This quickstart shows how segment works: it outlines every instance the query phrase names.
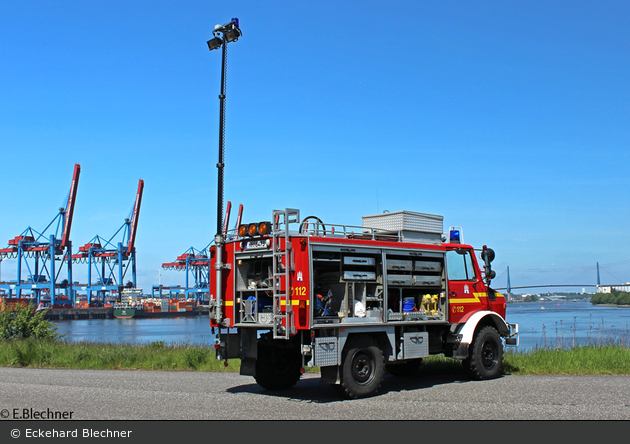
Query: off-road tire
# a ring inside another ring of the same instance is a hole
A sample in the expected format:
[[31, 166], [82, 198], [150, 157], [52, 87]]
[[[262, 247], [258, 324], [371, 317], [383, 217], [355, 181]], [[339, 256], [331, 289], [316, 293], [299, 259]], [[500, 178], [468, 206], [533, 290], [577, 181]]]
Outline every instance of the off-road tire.
[[262, 387], [268, 390], [279, 390], [288, 389], [294, 386], [298, 381], [302, 375], [301, 368], [302, 367], [301, 356], [299, 349], [295, 347], [283, 347], [270, 342], [259, 340], [258, 349], [258, 355], [256, 363], [256, 370], [255, 381]]
[[377, 342], [373, 338], [363, 335], [351, 337], [348, 341], [343, 354], [341, 373], [341, 385], [340, 389], [347, 398], [353, 399], [370, 397], [378, 393], [382, 382], [385, 369], [383, 353]]
[[468, 376], [472, 379], [477, 380], [483, 380], [496, 378], [501, 374], [503, 357], [503, 346], [501, 338], [496, 329], [490, 326], [485, 326], [476, 335], [469, 350], [469, 356], [463, 362], [464, 367]]

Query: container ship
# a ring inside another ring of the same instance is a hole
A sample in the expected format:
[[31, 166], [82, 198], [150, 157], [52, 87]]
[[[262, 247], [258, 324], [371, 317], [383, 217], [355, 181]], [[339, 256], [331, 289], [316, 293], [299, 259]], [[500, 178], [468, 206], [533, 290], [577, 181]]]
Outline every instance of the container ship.
[[190, 316], [196, 315], [195, 304], [195, 300], [165, 299], [149, 299], [142, 301], [135, 301], [128, 303], [120, 303], [114, 304], [113, 316], [116, 318], [152, 318], [167, 317]]

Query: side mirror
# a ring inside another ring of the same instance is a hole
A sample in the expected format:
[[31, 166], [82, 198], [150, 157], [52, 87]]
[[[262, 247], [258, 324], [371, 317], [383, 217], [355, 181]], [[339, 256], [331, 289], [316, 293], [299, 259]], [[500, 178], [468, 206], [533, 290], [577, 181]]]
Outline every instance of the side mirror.
[[495, 255], [494, 250], [490, 249], [485, 246], [483, 246], [483, 251], [482, 249], [481, 257], [488, 266], [495, 258]]
[[484, 262], [484, 266], [485, 276], [486, 285], [490, 286], [490, 281], [496, 276], [496, 272], [491, 269], [491, 262], [495, 259], [495, 254], [492, 249], [488, 248], [484, 245], [481, 253], [481, 257]]

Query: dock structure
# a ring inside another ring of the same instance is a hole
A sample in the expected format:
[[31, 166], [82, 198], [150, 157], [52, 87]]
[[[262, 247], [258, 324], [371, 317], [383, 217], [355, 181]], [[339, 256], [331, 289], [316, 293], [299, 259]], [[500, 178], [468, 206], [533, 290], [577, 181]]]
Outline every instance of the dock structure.
[[44, 315], [45, 319], [54, 321], [88, 319], [113, 319], [113, 307], [93, 307], [85, 308], [69, 307], [67, 308], [62, 308], [48, 309]]
[[[70, 236], [79, 180], [81, 169], [79, 164], [75, 164], [70, 190], [64, 205], [52, 221], [40, 232], [29, 226], [19, 235], [8, 241], [8, 247], [0, 249], [0, 261], [13, 260], [17, 262], [17, 276], [13, 279], [0, 281], [0, 291], [5, 298], [28, 298], [38, 305], [42, 303], [52, 306], [63, 305], [73, 306], [72, 251], [72, 244], [70, 240]], [[63, 278], [61, 273], [65, 268], [67, 275]]]
[[[67, 308], [61, 308], [49, 309], [45, 312], [44, 319], [55, 321], [74, 320], [105, 319], [115, 319], [114, 312], [114, 307], [87, 307], [83, 308], [77, 307], [69, 307]], [[210, 307], [202, 305], [196, 305], [193, 310], [195, 315], [208, 315]]]

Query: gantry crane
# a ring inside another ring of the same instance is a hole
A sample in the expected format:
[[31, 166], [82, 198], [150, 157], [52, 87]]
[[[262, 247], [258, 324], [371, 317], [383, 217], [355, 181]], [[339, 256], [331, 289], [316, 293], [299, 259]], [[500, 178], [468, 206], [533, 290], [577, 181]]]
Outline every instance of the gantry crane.
[[[0, 249], [0, 260], [17, 259], [17, 279], [0, 283], [0, 287], [7, 292], [9, 297], [27, 297], [32, 298], [35, 304], [45, 303], [54, 306], [58, 304], [63, 305], [73, 305], [72, 259], [72, 244], [70, 240], [70, 235], [81, 168], [79, 164], [75, 164], [70, 190], [64, 205], [56, 216], [40, 233], [29, 226], [18, 236], [8, 241], [8, 247]], [[59, 281], [60, 274], [65, 265], [67, 269], [67, 278]], [[57, 289], [63, 289], [63, 294], [57, 293]]]
[[[163, 269], [168, 270], [185, 271], [185, 287], [183, 291], [187, 299], [194, 299], [198, 303], [209, 299], [209, 291], [210, 261], [212, 254], [212, 247], [210, 245], [199, 251], [192, 246], [182, 254], [177, 257], [176, 261], [162, 264]], [[191, 287], [191, 278], [194, 283]], [[157, 291], [154, 287], [154, 293]]]
[[[210, 263], [211, 259], [214, 255], [216, 248], [213, 240], [204, 248], [200, 250], [191, 247], [182, 254], [177, 257], [176, 261], [162, 264], [162, 268], [166, 270], [185, 271], [185, 287], [183, 291], [187, 299], [194, 298], [197, 303], [209, 300], [210, 270]], [[231, 202], [228, 201], [223, 227], [223, 232], [228, 235], [227, 229], [231, 208]], [[236, 227], [240, 225], [244, 206], [240, 204]], [[158, 291], [154, 285], [154, 294]], [[191, 286], [191, 277], [194, 284]]]
[[[93, 303], [93, 293], [95, 293], [96, 302], [105, 302], [107, 297], [113, 299], [120, 300], [123, 288], [136, 288], [136, 254], [135, 243], [143, 191], [144, 187], [144, 180], [139, 180], [135, 202], [130, 215], [119, 229], [108, 239], [96, 235], [91, 241], [80, 247], [78, 253], [72, 255], [73, 262], [78, 263], [88, 264], [87, 284], [79, 285], [80, 290], [86, 292], [88, 303]], [[125, 285], [124, 280], [131, 272], [130, 280]]]

